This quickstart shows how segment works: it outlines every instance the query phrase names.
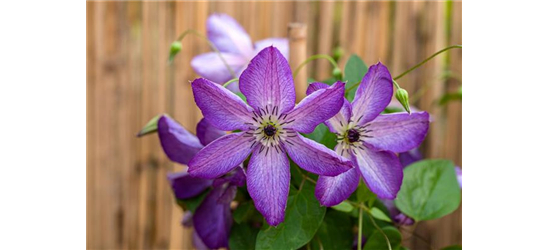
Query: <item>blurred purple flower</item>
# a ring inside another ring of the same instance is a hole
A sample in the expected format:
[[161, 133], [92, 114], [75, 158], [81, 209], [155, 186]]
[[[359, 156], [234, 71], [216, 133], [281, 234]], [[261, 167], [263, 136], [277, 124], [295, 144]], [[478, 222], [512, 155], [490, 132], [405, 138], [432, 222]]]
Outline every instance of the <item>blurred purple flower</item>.
[[[322, 205], [333, 206], [348, 198], [356, 189], [362, 176], [370, 190], [385, 199], [394, 199], [399, 191], [402, 182], [403, 174], [402, 167], [395, 153], [404, 152], [416, 147], [425, 139], [429, 126], [429, 114], [425, 112], [381, 114], [390, 102], [393, 94], [393, 87], [392, 78], [387, 68], [383, 64], [379, 63], [370, 67], [357, 90], [355, 98], [352, 104], [345, 100], [342, 108], [338, 114], [325, 122], [331, 132], [336, 133], [338, 137], [338, 143], [335, 148], [336, 152], [344, 157], [352, 160], [355, 167], [351, 170], [335, 177], [325, 176], [320, 176], [316, 185], [315, 195]], [[314, 95], [317, 91], [327, 88], [328, 85], [321, 83], [312, 83], [307, 90], [307, 95]]]
[[[207, 34], [208, 38], [217, 48], [221, 53], [224, 59], [238, 77], [252, 58], [265, 48], [272, 45], [276, 46], [287, 59], [288, 57], [288, 40], [285, 38], [270, 38], [259, 41], [253, 44], [250, 37], [239, 23], [229, 15], [223, 14], [214, 14], [208, 17], [207, 24]], [[222, 84], [233, 78], [233, 77], [219, 56], [214, 52], [210, 52], [195, 56], [191, 62], [191, 67], [201, 76], [214, 82]], [[233, 83], [229, 88], [234, 91], [238, 89], [238, 83]]]
[[[228, 247], [228, 240], [232, 223], [232, 218], [230, 210], [230, 204], [236, 194], [236, 187], [244, 185], [244, 181], [245, 177], [242, 168], [238, 167], [228, 175], [214, 180], [203, 179], [190, 176], [187, 172], [171, 173], [167, 175], [176, 198], [179, 199], [186, 199], [194, 197], [200, 194], [211, 187], [213, 188], [196, 209], [194, 214], [187, 212], [183, 215], [182, 224], [185, 226], [194, 226], [197, 239], [193, 240], [196, 247], [199, 248], [206, 246], [213, 249], [215, 248]], [[172, 161], [184, 164], [188, 164], [189, 160], [205, 145], [225, 134], [225, 132], [217, 129], [209, 125], [207, 121], [201, 120], [197, 126], [197, 133], [198, 137], [193, 135], [172, 119], [164, 115], [158, 121], [157, 125], [159, 138], [165, 153]]]
[[251, 155], [247, 169], [247, 187], [256, 207], [270, 225], [275, 226], [283, 221], [290, 187], [290, 165], [286, 153], [300, 167], [315, 174], [333, 176], [343, 173], [352, 167], [351, 162], [339, 156], [333, 151], [320, 144], [301, 136], [298, 132], [312, 133], [316, 126], [334, 115], [340, 110], [344, 99], [344, 83], [338, 82], [331, 87], [318, 91], [302, 100], [299, 104], [295, 105], [295, 90], [291, 71], [288, 63], [279, 50], [272, 46], [261, 51], [250, 63], [240, 76], [240, 90], [247, 99], [249, 106], [236, 95], [220, 85], [202, 78], [192, 81], [192, 87], [196, 104], [201, 110], [206, 120], [218, 129], [229, 131], [238, 130], [242, 131], [223, 136], [200, 150], [188, 164], [190, 175], [203, 178], [217, 178], [233, 169]]

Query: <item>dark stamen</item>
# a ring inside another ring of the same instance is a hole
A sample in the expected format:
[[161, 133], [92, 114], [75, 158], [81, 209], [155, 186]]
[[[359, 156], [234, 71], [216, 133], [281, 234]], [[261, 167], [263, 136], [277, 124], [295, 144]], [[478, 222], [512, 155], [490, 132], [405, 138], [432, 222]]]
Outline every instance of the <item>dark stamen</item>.
[[264, 134], [270, 137], [276, 134], [277, 130], [274, 126], [269, 124], [270, 125], [268, 125], [263, 128], [263, 132], [266, 133]]
[[348, 138], [349, 142], [353, 143], [354, 142], [359, 141], [360, 137], [360, 134], [357, 130], [353, 129], [352, 129], [347, 132], [347, 140]]

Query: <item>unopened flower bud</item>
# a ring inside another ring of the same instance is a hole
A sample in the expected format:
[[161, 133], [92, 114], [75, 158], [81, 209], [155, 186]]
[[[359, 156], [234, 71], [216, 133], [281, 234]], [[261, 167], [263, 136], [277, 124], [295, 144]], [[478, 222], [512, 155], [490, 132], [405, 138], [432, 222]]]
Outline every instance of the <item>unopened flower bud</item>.
[[343, 56], [344, 52], [343, 48], [338, 46], [338, 47], [334, 49], [333, 53], [333, 57], [335, 61], [339, 61], [339, 59]]
[[395, 95], [396, 99], [400, 102], [404, 109], [409, 113], [410, 113], [409, 102], [408, 92], [404, 89], [400, 88], [396, 91]]
[[338, 68], [334, 68], [334, 70], [332, 72], [333, 77], [338, 80], [341, 80], [342, 78], [342, 71]]
[[181, 51], [182, 47], [182, 45], [180, 41], [174, 41], [171, 45], [170, 50], [169, 61], [172, 62], [175, 56]]

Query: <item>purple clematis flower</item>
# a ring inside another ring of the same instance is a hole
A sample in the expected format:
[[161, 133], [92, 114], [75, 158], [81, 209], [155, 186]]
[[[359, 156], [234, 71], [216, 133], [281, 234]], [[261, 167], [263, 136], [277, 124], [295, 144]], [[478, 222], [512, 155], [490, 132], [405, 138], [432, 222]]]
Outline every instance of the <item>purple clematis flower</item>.
[[276, 226], [283, 221], [290, 187], [290, 165], [286, 153], [299, 167], [318, 175], [336, 176], [352, 168], [351, 162], [339, 156], [333, 151], [318, 143], [303, 137], [299, 133], [312, 133], [316, 126], [334, 115], [340, 110], [344, 99], [344, 83], [339, 82], [328, 88], [317, 91], [304, 99], [295, 106], [295, 89], [289, 64], [279, 50], [272, 46], [261, 51], [250, 63], [240, 77], [240, 90], [247, 99], [249, 106], [236, 95], [225, 88], [208, 80], [200, 78], [193, 81], [192, 86], [196, 104], [201, 110], [206, 120], [216, 128], [227, 131], [238, 130], [242, 131], [223, 136], [205, 147], [188, 163], [190, 176], [205, 178], [216, 178], [230, 171], [240, 164], [251, 154], [247, 170], [247, 187], [256, 207], [270, 225]]
[[[259, 41], [253, 44], [250, 37], [238, 22], [227, 14], [213, 14], [207, 18], [207, 34], [208, 38], [218, 49], [221, 53], [224, 59], [230, 66], [238, 78], [252, 58], [265, 48], [272, 45], [276, 46], [287, 59], [288, 57], [288, 48], [289, 46], [287, 38], [271, 38]], [[191, 65], [198, 74], [203, 77], [217, 83], [223, 83], [229, 81], [233, 77], [219, 56], [214, 52], [204, 53], [193, 58]], [[237, 83], [230, 84], [230, 90], [237, 90]]]
[[[215, 248], [228, 247], [228, 242], [230, 231], [232, 224], [232, 218], [230, 210], [230, 204], [236, 194], [236, 187], [244, 185], [245, 176], [241, 167], [238, 167], [228, 175], [214, 180], [203, 179], [190, 176], [187, 172], [171, 173], [167, 175], [176, 198], [179, 199], [186, 199], [194, 197], [200, 194], [211, 187], [213, 188], [196, 209], [194, 214], [189, 219], [190, 213], [186, 213], [182, 221], [183, 225], [194, 225], [196, 234], [200, 239], [195, 241], [197, 247], [203, 244], [210, 248]], [[198, 137], [193, 135], [172, 119], [164, 115], [158, 121], [157, 125], [159, 138], [162, 146], [166, 154], [172, 161], [184, 164], [188, 164], [189, 160], [201, 149], [212, 141], [226, 134], [226, 133], [213, 127], [205, 120], [201, 120], [197, 126], [197, 133]]]
[[[315, 194], [320, 203], [326, 206], [333, 206], [348, 198], [357, 189], [361, 175], [369, 188], [381, 198], [388, 199], [395, 199], [402, 183], [403, 174], [402, 167], [395, 152], [404, 152], [416, 147], [425, 139], [429, 126], [429, 114], [425, 112], [384, 114], [380, 114], [390, 102], [393, 94], [392, 78], [387, 68], [379, 62], [378, 64], [371, 66], [358, 88], [353, 103], [345, 102], [340, 112], [332, 118], [325, 122], [331, 132], [336, 133], [338, 137], [338, 143], [335, 148], [336, 152], [344, 157], [352, 160], [355, 167], [351, 170], [335, 177], [325, 176], [320, 176], [317, 183]], [[307, 91], [307, 95], [313, 95], [318, 91], [329, 87], [323, 83], [311, 83]]]

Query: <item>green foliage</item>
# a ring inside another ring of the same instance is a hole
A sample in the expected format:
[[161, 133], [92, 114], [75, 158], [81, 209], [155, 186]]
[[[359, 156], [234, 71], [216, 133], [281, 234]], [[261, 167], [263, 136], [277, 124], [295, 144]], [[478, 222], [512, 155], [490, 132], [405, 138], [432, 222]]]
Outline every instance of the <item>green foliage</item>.
[[438, 104], [441, 106], [443, 106], [447, 104], [452, 101], [461, 101], [462, 99], [462, 94], [461, 87], [457, 92], [449, 93], [447, 93], [441, 97]]
[[314, 249], [332, 250], [347, 249], [351, 249], [352, 247], [354, 235], [352, 231], [352, 222], [350, 218], [347, 214], [337, 211], [333, 210], [329, 210], [326, 214], [324, 221], [321, 226], [318, 230], [314, 238], [311, 242], [311, 248]]
[[395, 228], [391, 226], [382, 228], [383, 234], [380, 230], [375, 230], [372, 234], [367, 240], [365, 245], [363, 249], [366, 250], [380, 250], [389, 249], [385, 235], [388, 238], [392, 249], [398, 249], [401, 243], [402, 239], [400, 232]]
[[460, 189], [457, 181], [453, 162], [446, 160], [424, 160], [415, 163], [405, 168], [403, 184], [395, 202], [397, 208], [410, 217], [417, 221], [435, 219], [446, 215], [457, 209], [461, 200]]
[[326, 207], [321, 206], [314, 196], [314, 186], [309, 182], [305, 180], [301, 190], [291, 189], [286, 210], [285, 218], [284, 222], [275, 227], [265, 225], [260, 231], [257, 236], [256, 245], [256, 249], [297, 249], [303, 246], [311, 240], [322, 223], [326, 212]]
[[442, 249], [440, 250], [461, 250], [462, 248], [462, 246], [460, 245], [455, 245], [453, 246], [449, 246]]
[[370, 211], [370, 213], [374, 218], [388, 222], [392, 222], [392, 221], [383, 211], [376, 207], [373, 207]]
[[201, 203], [210, 191], [211, 190], [208, 190], [195, 197], [187, 199], [181, 200], [182, 199], [177, 199], [177, 204], [184, 210], [188, 210], [194, 213], [196, 209]]
[[157, 131], [157, 123], [161, 115], [156, 115], [158, 116], [153, 117], [140, 131], [137, 136], [140, 137], [148, 134], [153, 133]]
[[369, 189], [363, 181], [360, 181], [356, 192], [357, 194], [357, 202], [362, 203], [366, 203], [368, 207], [372, 207], [373, 205], [376, 200], [377, 195], [370, 190]]
[[337, 136], [333, 133], [329, 131], [328, 127], [324, 124], [323, 123], [318, 125], [312, 133], [304, 135], [305, 137], [315, 141], [326, 146], [327, 147], [331, 149], [333, 149], [337, 143]]
[[[237, 208], [234, 210], [233, 214], [233, 218], [236, 223], [240, 223], [260, 218], [261, 218], [261, 216], [257, 210], [255, 208], [253, 201], [249, 200], [239, 204]], [[261, 221], [261, 219], [258, 220]]]
[[[344, 81], [347, 81], [346, 86], [345, 86], [347, 90], [356, 83], [360, 82], [368, 70], [368, 67], [360, 57], [355, 54], [353, 54], [348, 60], [345, 66], [344, 73]], [[351, 102], [354, 98], [356, 91], [356, 87], [346, 93], [346, 98]]]
[[229, 248], [233, 250], [251, 250], [255, 249], [256, 239], [257, 234], [259, 230], [251, 227], [247, 224], [233, 224], [230, 235], [229, 242]]
[[339, 204], [330, 208], [332, 208], [339, 211], [343, 212], [348, 213], [352, 211], [353, 211], [353, 207], [349, 202], [345, 201], [344, 201]]

